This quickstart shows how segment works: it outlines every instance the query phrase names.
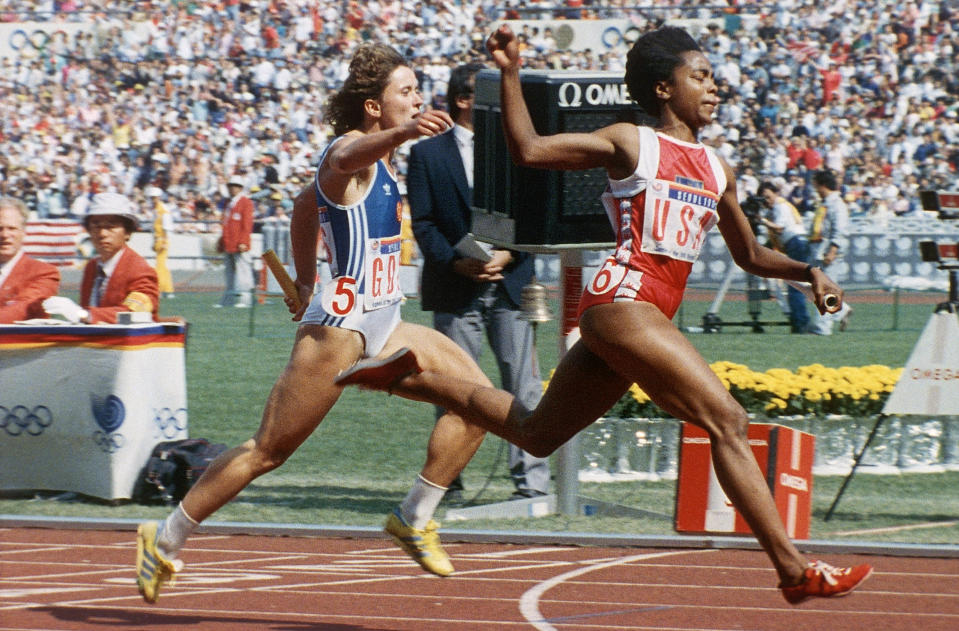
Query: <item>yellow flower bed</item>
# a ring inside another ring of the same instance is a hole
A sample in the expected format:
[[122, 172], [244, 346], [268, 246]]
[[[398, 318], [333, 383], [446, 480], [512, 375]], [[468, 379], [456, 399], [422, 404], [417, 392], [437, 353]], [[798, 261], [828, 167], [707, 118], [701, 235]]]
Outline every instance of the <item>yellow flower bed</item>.
[[[772, 417], [792, 415], [809, 415], [840, 414], [854, 416], [867, 416], [879, 413], [898, 380], [903, 369], [877, 365], [854, 367], [828, 368], [820, 364], [804, 366], [794, 372], [784, 369], [771, 369], [765, 372], [752, 371], [747, 366], [726, 361], [711, 363], [712, 369], [737, 401], [749, 412], [761, 416]], [[653, 418], [670, 416], [657, 407], [635, 383], [629, 391], [606, 415], [613, 418]]]

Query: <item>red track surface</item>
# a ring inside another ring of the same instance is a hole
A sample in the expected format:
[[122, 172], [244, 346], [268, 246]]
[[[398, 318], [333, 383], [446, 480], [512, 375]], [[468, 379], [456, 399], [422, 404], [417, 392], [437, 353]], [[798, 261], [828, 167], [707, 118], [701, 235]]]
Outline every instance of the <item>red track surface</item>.
[[[496, 629], [582, 630], [945, 631], [959, 630], [959, 563], [954, 559], [870, 558], [877, 571], [861, 589], [847, 598], [808, 601], [798, 607], [788, 606], [774, 587], [776, 579], [763, 553], [743, 550], [656, 549], [462, 544], [447, 545], [458, 571], [447, 580], [426, 575], [387, 540], [365, 540], [206, 535], [193, 537], [183, 555], [187, 568], [154, 606], [142, 602], [133, 581], [134, 537], [132, 532], [37, 529], [4, 529], [0, 531], [0, 631], [110, 629], [268, 631], [486, 631]], [[860, 563], [866, 556], [828, 557], [832, 564]]]

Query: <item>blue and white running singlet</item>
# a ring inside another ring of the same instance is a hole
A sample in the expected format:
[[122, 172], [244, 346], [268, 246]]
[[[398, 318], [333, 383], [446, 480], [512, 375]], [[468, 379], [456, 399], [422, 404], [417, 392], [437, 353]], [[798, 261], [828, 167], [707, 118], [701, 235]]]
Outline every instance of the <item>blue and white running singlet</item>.
[[356, 330], [365, 337], [365, 356], [376, 356], [400, 321], [400, 304], [403, 297], [399, 282], [400, 268], [402, 201], [396, 180], [383, 161], [376, 162], [374, 178], [362, 199], [348, 207], [336, 204], [325, 196], [319, 184], [318, 171], [330, 148], [339, 139], [334, 139], [322, 154], [314, 180], [319, 215], [320, 235], [327, 250], [332, 278], [325, 286], [318, 288], [301, 322]]

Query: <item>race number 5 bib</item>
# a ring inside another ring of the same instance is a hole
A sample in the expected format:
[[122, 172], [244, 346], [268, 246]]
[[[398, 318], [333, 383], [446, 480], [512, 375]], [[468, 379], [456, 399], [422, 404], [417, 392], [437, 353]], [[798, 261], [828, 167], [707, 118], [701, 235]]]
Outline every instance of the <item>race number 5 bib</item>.
[[364, 306], [367, 311], [381, 308], [395, 303], [403, 299], [399, 281], [401, 238], [397, 236], [389, 239], [368, 239], [367, 246], [365, 281]]
[[321, 295], [321, 303], [325, 312], [340, 317], [344, 317], [350, 314], [357, 306], [358, 292], [357, 282], [355, 278], [347, 276], [341, 276], [332, 279], [324, 285]]
[[707, 233], [717, 222], [718, 196], [708, 191], [693, 188], [669, 181], [656, 179], [650, 182], [646, 189], [642, 246], [642, 252], [664, 255], [681, 261], [694, 262], [698, 256]]

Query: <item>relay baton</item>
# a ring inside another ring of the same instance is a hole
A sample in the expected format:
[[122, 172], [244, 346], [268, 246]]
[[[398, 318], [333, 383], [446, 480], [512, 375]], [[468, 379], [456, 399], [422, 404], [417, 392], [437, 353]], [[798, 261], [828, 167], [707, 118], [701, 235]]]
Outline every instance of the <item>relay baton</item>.
[[262, 258], [271, 271], [277, 281], [281, 287], [286, 297], [290, 299], [294, 304], [295, 309], [298, 311], [302, 304], [300, 299], [298, 290], [294, 282], [283, 265], [279, 260], [274, 250], [268, 249], [262, 253]]
[[[815, 304], [815, 297], [810, 284], [808, 283], [790, 280], [784, 281], [803, 293], [809, 300]], [[839, 295], [829, 293], [824, 295], [824, 305], [828, 313], [833, 313], [838, 310], [840, 303]]]

